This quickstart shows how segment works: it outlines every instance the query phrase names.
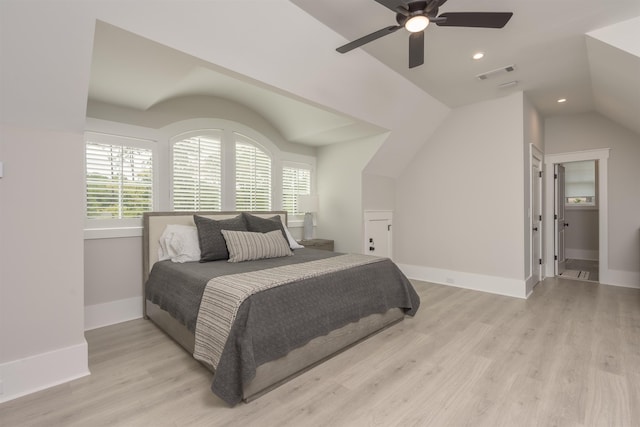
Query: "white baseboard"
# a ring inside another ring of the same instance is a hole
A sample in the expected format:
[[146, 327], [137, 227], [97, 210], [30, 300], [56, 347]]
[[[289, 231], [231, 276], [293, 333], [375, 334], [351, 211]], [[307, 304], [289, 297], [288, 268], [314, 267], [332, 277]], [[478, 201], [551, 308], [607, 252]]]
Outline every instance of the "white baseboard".
[[4, 402], [76, 379], [90, 374], [88, 367], [88, 346], [84, 339], [80, 344], [0, 364], [0, 403]]
[[542, 276], [538, 282], [535, 277], [532, 275], [526, 279], [525, 284], [525, 294], [526, 294], [525, 298], [527, 298], [532, 294], [534, 289], [537, 284], [544, 280], [544, 276], [543, 278]]
[[480, 291], [496, 294], [526, 299], [527, 297], [527, 282], [523, 280], [461, 272], [435, 268], [402, 264], [398, 264], [399, 268], [408, 278], [418, 280], [456, 287]]
[[600, 272], [600, 278], [599, 282], [602, 284], [624, 287], [640, 289], [640, 272], [633, 272], [617, 270], [612, 270], [610, 269], [605, 272], [603, 271]]
[[106, 303], [85, 306], [85, 330], [89, 330], [139, 318], [143, 315], [142, 309], [143, 305], [142, 297], [134, 297], [132, 298], [118, 300]]
[[570, 259], [587, 260], [594, 261], [598, 261], [599, 257], [599, 250], [589, 250], [579, 249], [565, 248], [565, 258]]

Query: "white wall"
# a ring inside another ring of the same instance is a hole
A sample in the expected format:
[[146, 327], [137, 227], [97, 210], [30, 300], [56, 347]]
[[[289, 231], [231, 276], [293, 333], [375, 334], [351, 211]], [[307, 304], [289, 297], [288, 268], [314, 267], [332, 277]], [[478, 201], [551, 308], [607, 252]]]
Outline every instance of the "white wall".
[[212, 96], [185, 96], [167, 100], [159, 103], [146, 110], [137, 110], [100, 102], [90, 101], [87, 108], [87, 117], [151, 128], [158, 129], [179, 121], [200, 118], [214, 118], [237, 122], [249, 126], [266, 137], [280, 149], [287, 152], [311, 156], [315, 156], [315, 147], [292, 143], [286, 140], [271, 123], [251, 109], [230, 100]]
[[453, 111], [397, 180], [397, 199], [395, 215], [394, 253], [408, 275], [418, 278], [510, 295], [524, 297], [524, 233], [523, 96], [521, 92], [506, 97], [459, 108]]
[[[287, 0], [252, 1], [244, 0], [205, 2], [197, 0], [167, 1], [159, 5], [145, 0], [80, 2], [75, 0], [3, 0], [0, 4], [0, 38], [3, 70], [0, 74], [0, 120], [3, 127], [0, 141], [6, 177], [1, 180], [1, 258], [2, 316], [19, 312], [28, 321], [18, 324], [3, 317], [0, 327], [0, 375], [6, 399], [86, 373], [86, 345], [80, 357], [47, 358], [51, 352], [83, 345], [83, 221], [82, 217], [83, 151], [82, 134], [85, 121], [92, 46], [96, 20], [101, 20], [310, 101], [353, 116], [391, 131], [384, 144], [385, 150], [412, 153], [437, 126], [447, 108], [362, 51], [340, 56], [333, 48], [345, 43], [345, 39], [326, 27]], [[27, 217], [32, 225], [44, 216], [53, 229], [45, 232], [33, 226], [17, 230], [13, 219]], [[26, 360], [34, 361], [49, 377], [41, 376], [36, 369], [30, 369], [29, 381], [15, 382], [14, 378], [24, 378], [18, 367]], [[409, 155], [390, 158], [377, 174], [385, 175], [385, 169], [400, 171]], [[34, 251], [49, 257], [41, 264], [30, 263], [26, 273], [24, 262], [12, 262]], [[50, 161], [42, 169], [26, 156], [42, 154]], [[10, 182], [8, 177], [19, 170], [21, 179], [28, 170], [30, 181]], [[248, 32], [236, 25], [238, 16], [255, 31]], [[408, 120], [416, 111], [431, 120]], [[310, 38], [292, 36], [308, 32], [314, 35]], [[361, 190], [354, 195], [361, 205]], [[390, 102], [390, 94], [403, 102]], [[51, 183], [55, 184], [56, 192], [50, 192]], [[287, 31], [283, 31], [282, 22], [287, 22]]]
[[547, 118], [545, 122], [545, 154], [556, 154], [595, 149], [610, 148], [608, 163], [608, 234], [609, 284], [640, 287], [640, 202], [640, 169], [637, 164], [640, 157], [640, 136], [633, 132], [613, 122], [597, 113], [579, 114]]
[[395, 207], [395, 192], [396, 184], [395, 179], [383, 176], [371, 174], [365, 172], [362, 177], [362, 196], [363, 210], [382, 211], [393, 211]]
[[83, 172], [83, 130], [91, 54], [92, 22], [80, 18], [74, 10], [59, 11], [59, 6], [49, 2], [42, 3], [1, 1], [0, 6], [0, 51], [3, 59], [0, 77], [0, 151], [4, 165], [4, 177], [0, 179], [0, 379], [3, 391], [0, 401], [87, 374], [87, 347], [83, 333], [83, 247], [82, 224]]
[[0, 380], [5, 394], [0, 394], [0, 402], [6, 397], [27, 393], [41, 388], [42, 384], [51, 385], [88, 374], [87, 361], [87, 345], [83, 334], [82, 211], [77, 209], [81, 204], [83, 189], [82, 150], [83, 134], [1, 125], [0, 130], [0, 159], [4, 166], [4, 175], [0, 180]]
[[335, 240], [334, 250], [340, 252], [349, 252], [362, 253], [363, 222], [362, 191], [363, 186], [362, 179], [363, 170], [372, 156], [378, 149], [383, 142], [384, 136], [380, 136], [344, 143], [320, 147], [318, 151], [317, 176], [319, 203], [319, 211], [317, 215], [317, 222], [316, 237]]

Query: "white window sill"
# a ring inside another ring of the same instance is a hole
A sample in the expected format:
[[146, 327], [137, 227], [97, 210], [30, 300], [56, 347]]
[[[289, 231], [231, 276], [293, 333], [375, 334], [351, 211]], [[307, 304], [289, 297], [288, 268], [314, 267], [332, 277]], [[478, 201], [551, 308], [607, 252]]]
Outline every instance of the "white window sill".
[[[84, 240], [99, 239], [117, 238], [136, 237], [142, 237], [143, 233], [143, 226], [132, 226], [134, 227], [94, 228], [84, 228]], [[303, 228], [303, 220], [296, 220], [288, 221], [288, 228]]]
[[288, 220], [287, 228], [294, 228], [303, 227], [303, 220], [301, 219], [290, 219], [292, 220]]
[[598, 210], [598, 206], [592, 205], [583, 205], [571, 204], [569, 205], [565, 205], [565, 209], [568, 210], [577, 210], [575, 211], [584, 210]]
[[84, 240], [97, 239], [117, 238], [134, 237], [141, 237], [143, 233], [143, 227], [139, 226], [134, 227], [129, 227], [107, 228], [90, 228], [84, 230]]

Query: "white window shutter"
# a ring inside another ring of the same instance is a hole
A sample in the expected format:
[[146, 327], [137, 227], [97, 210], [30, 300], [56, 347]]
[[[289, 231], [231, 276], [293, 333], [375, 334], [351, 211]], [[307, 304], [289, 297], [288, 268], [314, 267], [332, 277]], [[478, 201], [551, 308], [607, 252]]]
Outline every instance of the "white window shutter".
[[175, 211], [221, 210], [221, 145], [219, 133], [212, 133], [212, 135], [200, 135], [188, 138], [175, 142], [173, 146], [173, 207]]
[[306, 168], [289, 167], [285, 166], [282, 173], [282, 202], [283, 210], [286, 210], [290, 216], [304, 214], [304, 212], [300, 212], [297, 201], [297, 196], [302, 195], [309, 195], [311, 192], [311, 170]]
[[242, 211], [266, 211], [271, 210], [271, 158], [263, 151], [258, 147], [250, 142], [249, 138], [236, 134], [236, 166], [236, 209]]
[[143, 212], [153, 210], [153, 158], [151, 149], [129, 146], [122, 144], [107, 144], [88, 139], [86, 143], [86, 219], [109, 219], [140, 218]]

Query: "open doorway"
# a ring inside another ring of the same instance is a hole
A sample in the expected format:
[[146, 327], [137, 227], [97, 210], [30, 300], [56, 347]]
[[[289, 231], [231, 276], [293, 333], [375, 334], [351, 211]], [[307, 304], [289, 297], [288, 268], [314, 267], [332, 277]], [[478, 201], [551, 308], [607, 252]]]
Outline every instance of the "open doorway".
[[[548, 155], [544, 157], [546, 169], [553, 172], [548, 175], [546, 182], [546, 203], [545, 216], [553, 227], [547, 227], [546, 238], [546, 276], [561, 275], [565, 277], [578, 276], [573, 278], [607, 283], [608, 274], [608, 206], [607, 183], [609, 149]], [[576, 194], [574, 190], [588, 180], [582, 175], [571, 172], [569, 191], [565, 182], [558, 182], [566, 178], [566, 166], [573, 170], [588, 170], [593, 166], [593, 196]]]
[[557, 164], [554, 168], [556, 212], [555, 230], [556, 244], [555, 274], [564, 278], [584, 280], [599, 282], [599, 263], [598, 178], [598, 160], [584, 160]]

